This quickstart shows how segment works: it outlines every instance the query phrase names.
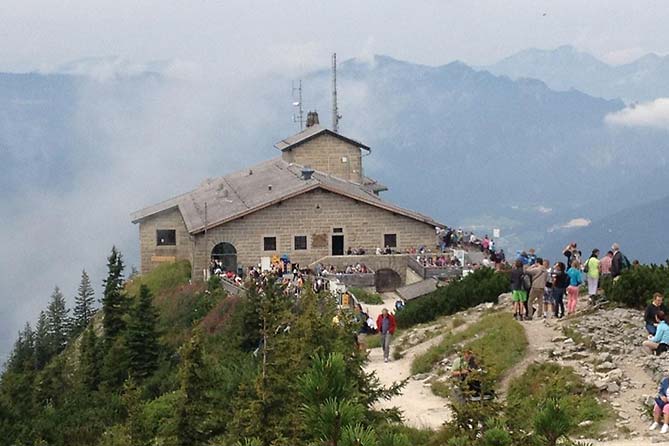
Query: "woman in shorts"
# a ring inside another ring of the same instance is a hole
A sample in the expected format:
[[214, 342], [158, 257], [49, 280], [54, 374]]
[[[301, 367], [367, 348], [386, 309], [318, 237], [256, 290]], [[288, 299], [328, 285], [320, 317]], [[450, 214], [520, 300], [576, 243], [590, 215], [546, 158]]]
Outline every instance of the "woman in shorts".
[[527, 292], [523, 286], [523, 279], [524, 273], [522, 261], [517, 259], [511, 272], [511, 285], [514, 316], [516, 319], [523, 320], [525, 316], [525, 308], [524, 304], [527, 300]]

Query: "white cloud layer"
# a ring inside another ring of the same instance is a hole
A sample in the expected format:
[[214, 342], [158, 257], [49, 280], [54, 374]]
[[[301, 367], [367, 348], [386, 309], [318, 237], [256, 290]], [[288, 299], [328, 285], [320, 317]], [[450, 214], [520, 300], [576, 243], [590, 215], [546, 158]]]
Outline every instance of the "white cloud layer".
[[639, 104], [633, 104], [619, 111], [610, 114], [605, 117], [605, 121], [609, 124], [613, 125], [635, 127], [649, 127], [669, 130], [669, 98], [659, 98], [653, 101]]

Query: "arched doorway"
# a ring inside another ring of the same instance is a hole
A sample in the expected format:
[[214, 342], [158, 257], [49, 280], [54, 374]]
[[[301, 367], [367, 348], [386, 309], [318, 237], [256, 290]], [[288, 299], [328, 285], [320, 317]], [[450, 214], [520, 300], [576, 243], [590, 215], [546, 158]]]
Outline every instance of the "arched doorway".
[[236, 273], [237, 269], [237, 253], [236, 248], [231, 244], [226, 242], [222, 242], [214, 246], [211, 254], [211, 258], [222, 263], [224, 271], [231, 271]]
[[383, 268], [385, 269], [380, 269], [375, 272], [375, 286], [377, 292], [385, 292], [394, 291], [402, 285], [402, 280], [400, 276], [397, 272], [393, 270], [388, 268]]

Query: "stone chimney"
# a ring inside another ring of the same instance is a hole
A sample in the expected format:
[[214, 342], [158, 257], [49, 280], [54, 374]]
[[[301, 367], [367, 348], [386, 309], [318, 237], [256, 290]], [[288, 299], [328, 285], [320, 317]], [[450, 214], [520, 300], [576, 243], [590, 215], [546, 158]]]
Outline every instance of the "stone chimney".
[[318, 113], [315, 111], [309, 111], [307, 115], [306, 123], [306, 127], [311, 127], [315, 125], [319, 125], [319, 120]]

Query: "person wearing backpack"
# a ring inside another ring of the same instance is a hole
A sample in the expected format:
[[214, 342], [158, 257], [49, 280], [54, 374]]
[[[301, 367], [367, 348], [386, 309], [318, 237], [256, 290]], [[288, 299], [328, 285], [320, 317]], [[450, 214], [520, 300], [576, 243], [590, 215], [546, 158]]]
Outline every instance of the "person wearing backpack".
[[611, 264], [610, 272], [613, 279], [616, 279], [621, 274], [623, 270], [628, 269], [630, 265], [627, 259], [621, 251], [618, 243], [614, 243], [611, 249], [613, 253]]
[[512, 298], [514, 314], [514, 318], [518, 320], [523, 320], [526, 313], [524, 304], [527, 300], [527, 292], [523, 284], [525, 273], [524, 273], [522, 260], [516, 259], [514, 267], [511, 271], [511, 282]]
[[658, 394], [655, 400], [654, 409], [653, 411], [654, 421], [649, 428], [649, 430], [654, 430], [660, 426], [661, 418], [663, 418], [663, 424], [660, 433], [665, 434], [669, 431], [669, 377], [664, 377], [660, 383], [658, 390]]
[[600, 270], [601, 269], [600, 262], [598, 258], [600, 251], [597, 249], [593, 249], [591, 255], [585, 263], [584, 262], [583, 272], [586, 273], [586, 277], [588, 286], [588, 291], [589, 297], [593, 303], [597, 294], [598, 284], [599, 284]]
[[582, 273], [580, 269], [580, 265], [578, 261], [574, 260], [571, 266], [567, 271], [567, 275], [569, 276], [569, 285], [567, 288], [568, 299], [567, 306], [567, 314], [569, 315], [575, 313], [578, 301], [579, 291], [579, 287], [583, 281], [582, 277]]

